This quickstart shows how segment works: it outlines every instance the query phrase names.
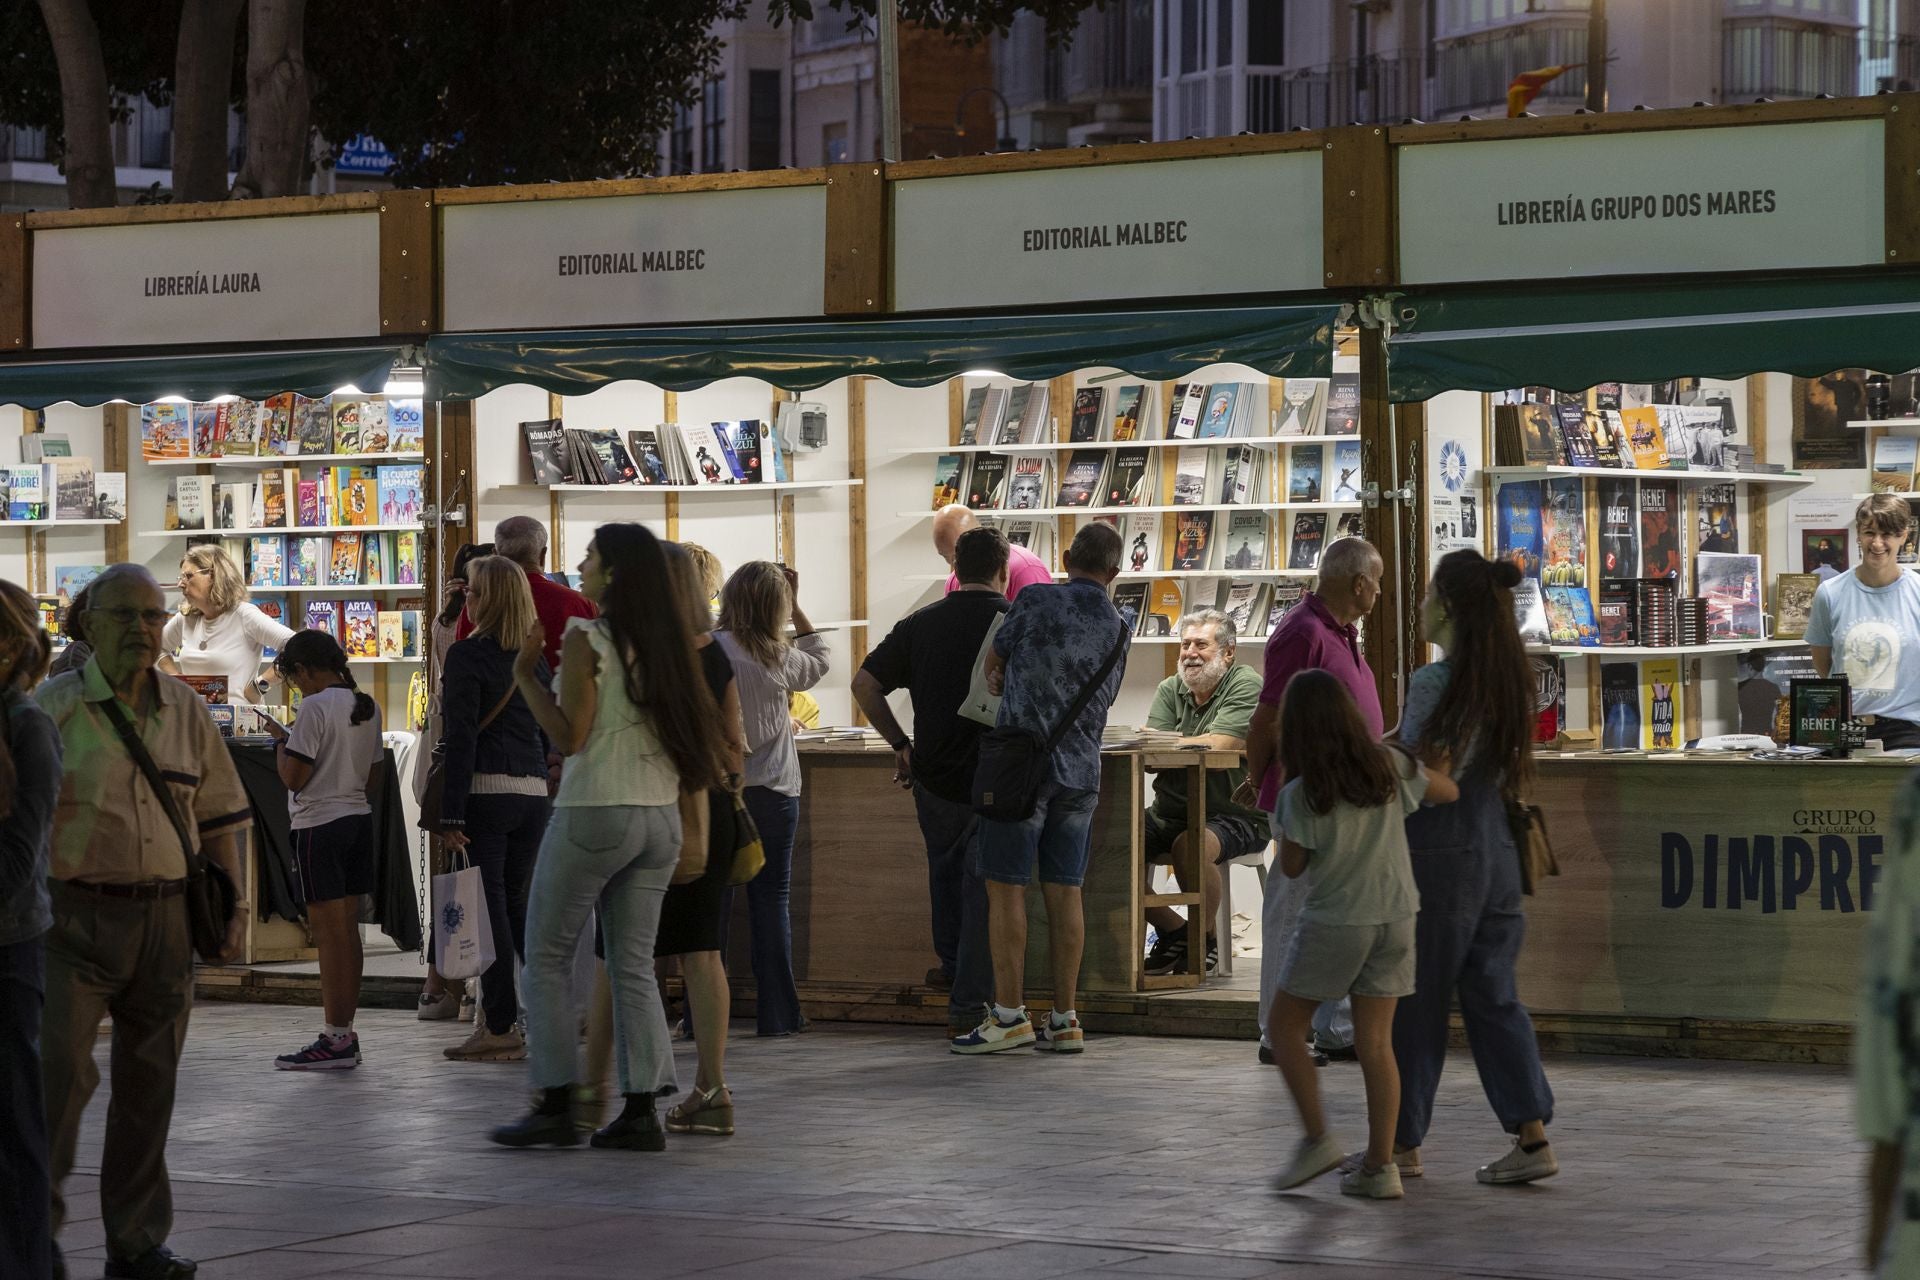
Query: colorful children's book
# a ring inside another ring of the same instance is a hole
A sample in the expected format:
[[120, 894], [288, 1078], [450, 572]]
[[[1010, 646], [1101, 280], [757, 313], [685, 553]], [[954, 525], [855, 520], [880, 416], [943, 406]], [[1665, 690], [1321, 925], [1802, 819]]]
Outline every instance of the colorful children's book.
[[332, 451], [332, 410], [331, 397], [310, 398], [296, 394], [292, 407], [292, 431], [294, 451], [301, 455], [321, 455]]
[[360, 403], [359, 451], [365, 453], [384, 453], [390, 451], [390, 435], [388, 425], [388, 406], [384, 400], [370, 400]]
[[221, 409], [222, 437], [217, 446], [222, 457], [245, 457], [258, 456], [261, 451], [261, 404], [240, 397], [222, 403]]
[[247, 541], [250, 585], [257, 587], [282, 587], [288, 585], [285, 544], [283, 535], [264, 534], [250, 536]]
[[391, 584], [390, 560], [391, 534], [375, 532], [362, 535], [362, 565], [359, 582], [370, 586]]
[[344, 634], [343, 646], [349, 658], [377, 658], [379, 654], [378, 629], [378, 608], [375, 602], [368, 600], [348, 600], [343, 603], [342, 615]]
[[315, 479], [302, 479], [297, 482], [296, 495], [295, 523], [299, 526], [312, 527], [328, 523], [322, 519], [321, 506], [322, 481]]
[[389, 525], [415, 524], [421, 520], [423, 468], [418, 464], [381, 465], [375, 470], [379, 510], [379, 523]]
[[341, 615], [340, 602], [335, 600], [311, 600], [305, 604], [305, 629], [319, 630], [333, 637], [338, 641], [341, 637]]
[[330, 468], [333, 516], [331, 523], [349, 526], [378, 524], [379, 499], [376, 469], [368, 467], [340, 466]]
[[361, 453], [361, 423], [365, 402], [352, 399], [342, 399], [334, 402], [332, 408], [332, 445], [331, 452], [343, 454]]
[[423, 452], [424, 421], [422, 400], [413, 398], [387, 400], [389, 442], [387, 451], [397, 453], [418, 453]]
[[360, 583], [359, 575], [362, 567], [362, 534], [333, 534], [331, 541], [331, 559], [327, 583], [331, 586], [354, 586]]
[[274, 456], [287, 456], [298, 451], [293, 435], [292, 416], [294, 397], [292, 393], [281, 393], [271, 397], [263, 403], [261, 410], [261, 453]]
[[377, 615], [377, 657], [389, 660], [397, 660], [403, 658], [405, 648], [402, 615], [399, 611], [382, 610]]
[[330, 565], [330, 549], [325, 536], [296, 536], [289, 540], [287, 559], [287, 586], [325, 586], [325, 574]]
[[395, 585], [411, 586], [422, 583], [422, 570], [420, 552], [421, 533], [413, 531], [405, 531], [393, 535], [393, 556], [394, 568], [392, 580]]
[[190, 406], [170, 402], [146, 404], [141, 407], [141, 438], [142, 458], [148, 461], [182, 460], [190, 457]]
[[218, 449], [221, 438], [221, 421], [222, 405], [214, 402], [201, 402], [191, 405], [191, 449], [193, 458], [209, 458], [219, 456]]

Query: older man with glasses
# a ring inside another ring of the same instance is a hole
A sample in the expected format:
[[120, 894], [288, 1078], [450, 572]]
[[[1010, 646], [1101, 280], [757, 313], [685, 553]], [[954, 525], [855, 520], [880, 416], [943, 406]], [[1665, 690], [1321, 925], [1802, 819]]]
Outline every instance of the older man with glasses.
[[[52, 1162], [54, 1229], [65, 1218], [61, 1182], [72, 1169], [81, 1116], [100, 1078], [92, 1054], [103, 1014], [112, 1015], [113, 1102], [107, 1117], [100, 1181], [109, 1277], [168, 1280], [192, 1275], [197, 1267], [164, 1247], [173, 1219], [164, 1153], [191, 1003], [193, 958], [184, 893], [188, 868], [181, 836], [124, 741], [117, 722], [126, 724], [151, 755], [197, 849], [241, 884], [242, 835], [251, 819], [249, 801], [204, 702], [187, 684], [154, 670], [169, 617], [159, 585], [144, 567], [122, 563], [108, 569], [90, 585], [84, 624], [95, 650], [87, 665], [46, 682], [36, 696], [62, 735], [66, 767], [56, 808], [50, 878], [54, 923], [47, 937], [43, 1061]], [[248, 905], [243, 899], [227, 933], [226, 955], [237, 953]]]

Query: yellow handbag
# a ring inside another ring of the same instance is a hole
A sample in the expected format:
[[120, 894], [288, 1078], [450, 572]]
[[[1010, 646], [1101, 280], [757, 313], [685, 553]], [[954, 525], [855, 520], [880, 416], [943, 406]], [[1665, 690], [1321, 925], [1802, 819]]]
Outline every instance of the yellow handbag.
[[733, 886], [744, 885], [758, 875], [765, 865], [765, 849], [758, 829], [745, 805], [742, 793], [737, 791], [733, 792], [735, 831], [735, 851], [728, 883]]

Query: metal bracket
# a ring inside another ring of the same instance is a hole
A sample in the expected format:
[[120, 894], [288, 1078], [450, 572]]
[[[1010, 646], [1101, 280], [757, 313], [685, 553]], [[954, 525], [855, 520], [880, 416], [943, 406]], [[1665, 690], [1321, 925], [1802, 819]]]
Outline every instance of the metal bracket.
[[1412, 501], [1416, 494], [1410, 486], [1396, 489], [1383, 489], [1375, 482], [1367, 482], [1360, 491], [1360, 504], [1369, 509], [1376, 509], [1384, 503], [1394, 504]]

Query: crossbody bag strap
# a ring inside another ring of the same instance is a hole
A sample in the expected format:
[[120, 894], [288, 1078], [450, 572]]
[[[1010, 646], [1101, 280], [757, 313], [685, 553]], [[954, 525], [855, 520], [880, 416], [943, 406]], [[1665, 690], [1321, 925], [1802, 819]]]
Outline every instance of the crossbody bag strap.
[[1118, 640], [1090, 682], [1085, 685], [1069, 708], [1065, 716], [1046, 741], [1046, 749], [1049, 754], [1056, 749], [1070, 726], [1075, 723], [1096, 690], [1102, 686], [1127, 646], [1131, 634], [1123, 627]]
[[476, 737], [488, 727], [498, 716], [502, 714], [513, 698], [517, 690], [517, 686], [511, 677], [507, 691], [500, 701], [492, 710], [479, 724], [476, 729]]
[[115, 698], [110, 696], [101, 706], [175, 829], [187, 864], [189, 875], [197, 874], [204, 859], [196, 848], [170, 789], [161, 776], [158, 767]]

